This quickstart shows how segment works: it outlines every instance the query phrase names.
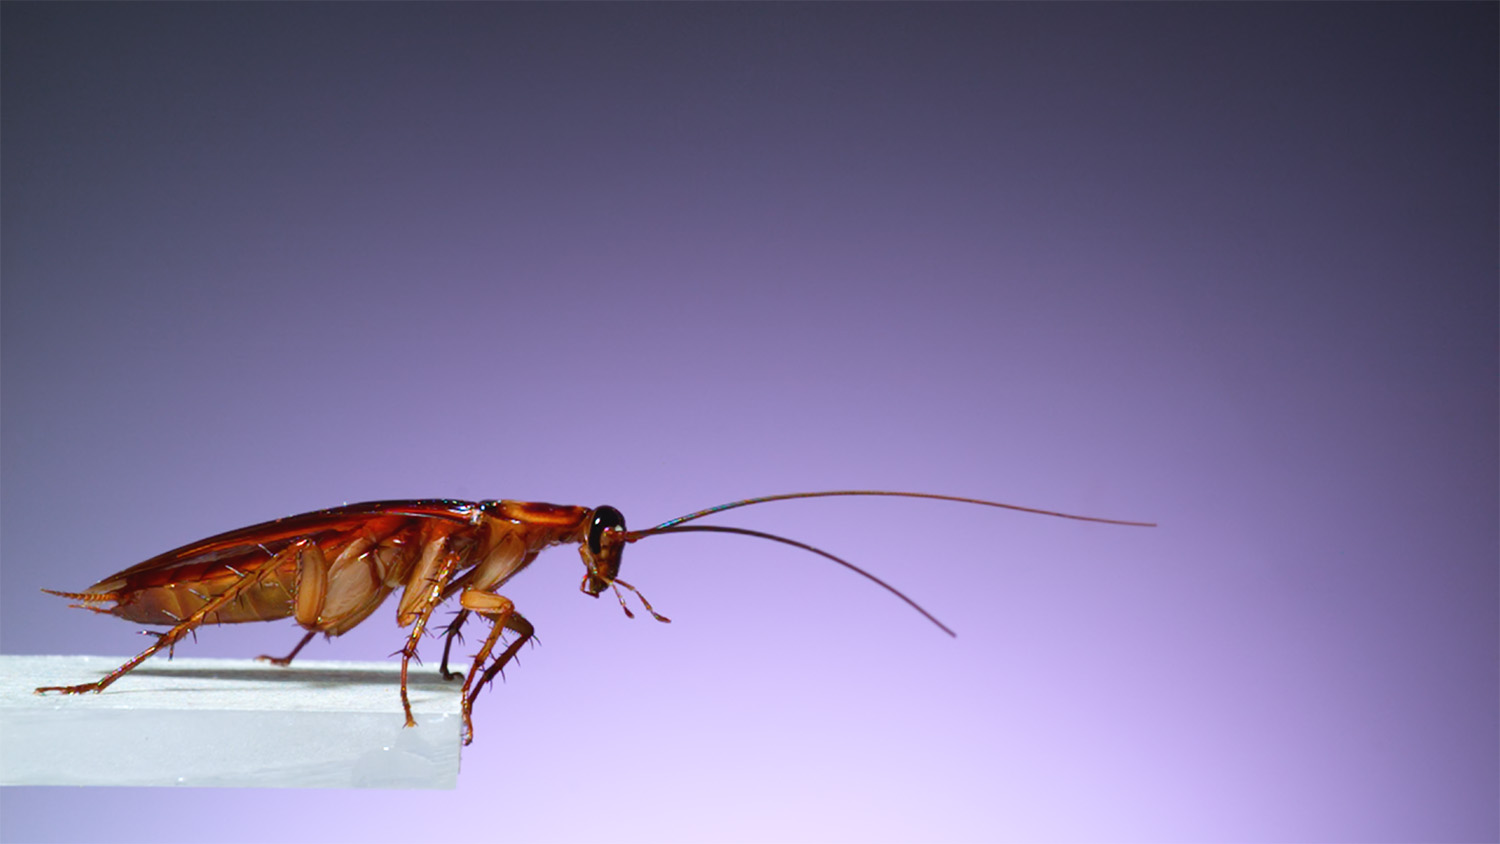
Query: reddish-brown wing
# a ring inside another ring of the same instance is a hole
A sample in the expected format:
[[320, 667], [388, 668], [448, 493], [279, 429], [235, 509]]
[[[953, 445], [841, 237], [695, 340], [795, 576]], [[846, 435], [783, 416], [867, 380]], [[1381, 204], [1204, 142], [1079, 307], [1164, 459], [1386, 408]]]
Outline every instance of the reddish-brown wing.
[[261, 620], [289, 615], [289, 587], [296, 572], [261, 571], [275, 562], [277, 554], [295, 542], [314, 542], [330, 561], [352, 543], [372, 540], [414, 544], [422, 533], [422, 524], [435, 520], [466, 524], [483, 505], [471, 502], [444, 500], [410, 500], [360, 503], [282, 518], [212, 536], [164, 553], [108, 577], [81, 593], [61, 592], [55, 593], [91, 604], [117, 603], [111, 608], [88, 607], [140, 622], [171, 624], [183, 611], [219, 594], [244, 575], [262, 577], [268, 594], [255, 596], [241, 613], [218, 614], [210, 623]]

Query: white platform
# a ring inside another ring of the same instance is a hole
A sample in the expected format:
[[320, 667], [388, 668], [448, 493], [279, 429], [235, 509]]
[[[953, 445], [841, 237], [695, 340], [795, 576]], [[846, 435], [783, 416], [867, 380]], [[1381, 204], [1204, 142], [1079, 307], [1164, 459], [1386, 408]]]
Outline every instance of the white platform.
[[321, 788], [454, 788], [459, 768], [461, 739], [460, 682], [442, 681], [435, 667], [412, 665], [409, 688], [417, 728], [405, 729], [399, 695], [399, 662], [366, 663], [307, 660], [284, 668], [248, 660], [152, 658], [99, 694], [35, 695], [36, 686], [79, 684], [99, 679], [125, 661], [122, 657], [0, 655], [0, 785], [191, 786]]

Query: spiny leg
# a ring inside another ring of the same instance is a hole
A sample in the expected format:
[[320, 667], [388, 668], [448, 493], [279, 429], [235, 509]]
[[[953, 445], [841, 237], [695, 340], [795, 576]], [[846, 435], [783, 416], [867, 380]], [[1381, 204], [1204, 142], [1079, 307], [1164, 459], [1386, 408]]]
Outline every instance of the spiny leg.
[[[458, 693], [463, 695], [463, 745], [474, 741], [474, 700], [483, 684], [474, 684], [501, 635], [506, 630], [512, 630], [522, 633], [522, 641], [531, 637], [531, 625], [516, 612], [516, 605], [503, 595], [494, 595], [474, 589], [465, 589], [458, 599], [465, 612], [474, 612], [490, 620], [489, 636], [486, 636], [463, 683], [463, 690]], [[501, 657], [501, 664], [507, 663], [514, 654], [518, 642], [510, 646]]]
[[413, 627], [405, 646], [401, 650], [402, 658], [400, 692], [406, 727], [416, 727], [416, 722], [412, 714], [408, 691], [408, 672], [410, 660], [415, 657], [420, 639], [432, 614], [441, 601], [444, 588], [457, 570], [460, 559], [459, 554], [445, 553], [442, 561], [435, 575], [430, 579], [427, 594], [418, 602], [419, 610], [413, 623]]
[[[170, 648], [183, 637], [201, 625], [208, 616], [239, 597], [244, 590], [260, 579], [240, 572], [237, 580], [216, 597], [206, 602], [203, 606], [166, 632], [159, 634], [155, 642], [142, 652], [119, 667], [99, 681], [71, 686], [39, 687], [34, 691], [39, 694], [55, 691], [65, 694], [73, 694], [93, 691], [100, 692], [164, 647]], [[294, 549], [295, 545], [283, 551], [282, 555]]]
[[468, 696], [467, 701], [471, 708], [481, 689], [491, 683], [496, 675], [502, 673], [503, 669], [517, 654], [522, 646], [535, 639], [535, 631], [530, 622], [518, 613], [514, 613], [504, 626], [518, 634], [518, 638], [510, 644], [502, 654], [488, 667], [478, 683], [476, 683]]
[[[474, 725], [472, 721], [472, 714], [479, 692], [491, 682], [520, 651], [520, 646], [535, 639], [535, 629], [520, 613], [512, 612], [503, 624], [496, 623], [489, 636], [494, 638], [502, 627], [517, 634], [516, 639], [493, 661], [476, 682], [466, 682], [463, 697], [463, 745], [474, 741]], [[475, 657], [474, 666], [469, 673], [469, 681], [473, 680], [483, 660]], [[483, 655], [490, 654], [487, 648]]]
[[457, 672], [451, 672], [448, 668], [451, 647], [455, 639], [462, 641], [460, 630], [470, 613], [468, 609], [460, 609], [445, 629], [445, 641], [440, 671], [443, 678], [449, 681], [459, 678], [464, 675]]
[[[476, 654], [461, 691], [461, 706], [463, 722], [463, 739], [466, 746], [473, 741], [471, 688], [504, 630], [506, 623], [514, 613], [514, 604], [502, 596], [489, 595], [484, 593], [477, 593], [477, 597], [483, 599], [492, 599], [495, 603], [490, 608], [479, 612], [491, 621], [490, 631]], [[470, 593], [465, 593], [464, 598], [467, 602], [470, 597]]]
[[284, 657], [273, 657], [269, 655], [263, 654], [256, 657], [256, 661], [262, 661], [283, 667], [288, 666], [304, 646], [309, 643], [318, 631], [309, 631], [292, 650], [289, 654]]

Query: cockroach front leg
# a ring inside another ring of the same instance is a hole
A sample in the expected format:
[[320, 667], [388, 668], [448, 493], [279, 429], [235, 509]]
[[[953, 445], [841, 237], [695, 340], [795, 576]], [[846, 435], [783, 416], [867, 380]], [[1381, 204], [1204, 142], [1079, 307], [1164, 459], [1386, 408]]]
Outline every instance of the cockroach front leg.
[[[534, 636], [534, 627], [514, 609], [514, 604], [507, 598], [477, 590], [467, 590], [459, 597], [465, 611], [473, 611], [491, 620], [492, 626], [467, 675], [461, 694], [465, 746], [473, 742], [472, 714], [473, 704], [482, 688], [512, 659], [523, 645]], [[484, 665], [498, 640], [506, 628], [519, 635], [487, 669]]]

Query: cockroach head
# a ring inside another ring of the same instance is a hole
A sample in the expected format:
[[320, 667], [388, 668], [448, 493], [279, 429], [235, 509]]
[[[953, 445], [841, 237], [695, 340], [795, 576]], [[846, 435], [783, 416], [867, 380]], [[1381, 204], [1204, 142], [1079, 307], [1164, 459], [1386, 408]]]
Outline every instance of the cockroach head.
[[623, 549], [626, 543], [625, 517], [616, 509], [604, 504], [593, 511], [585, 540], [580, 546], [580, 554], [587, 569], [580, 590], [596, 598], [615, 581], [619, 572]]

